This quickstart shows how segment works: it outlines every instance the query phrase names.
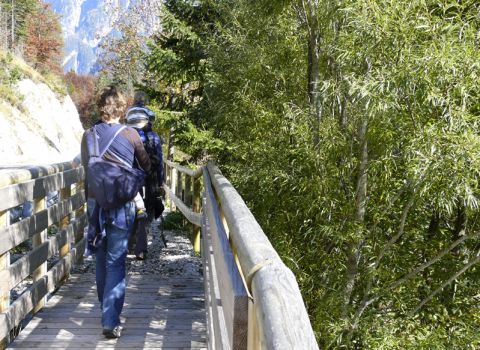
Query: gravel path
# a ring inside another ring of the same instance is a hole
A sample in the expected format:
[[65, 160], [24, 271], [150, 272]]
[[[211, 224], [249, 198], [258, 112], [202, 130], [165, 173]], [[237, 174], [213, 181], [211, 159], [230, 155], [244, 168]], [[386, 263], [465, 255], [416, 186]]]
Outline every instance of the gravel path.
[[[155, 220], [151, 225], [148, 237], [148, 248], [147, 259], [141, 261], [136, 259], [135, 255], [127, 255], [127, 272], [129, 276], [144, 274], [155, 274], [162, 277], [174, 277], [197, 278], [202, 275], [202, 265], [200, 257], [195, 256], [192, 245], [185, 232], [177, 231], [163, 231], [167, 242], [167, 247], [164, 246], [161, 237], [161, 220]], [[74, 267], [71, 273], [94, 273], [95, 269], [95, 263], [93, 258], [89, 257], [81, 264]]]

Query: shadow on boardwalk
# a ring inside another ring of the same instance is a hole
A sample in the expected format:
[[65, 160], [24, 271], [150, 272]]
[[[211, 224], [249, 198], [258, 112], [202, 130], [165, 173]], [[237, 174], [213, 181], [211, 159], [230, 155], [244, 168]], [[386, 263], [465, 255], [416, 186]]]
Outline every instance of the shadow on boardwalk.
[[[176, 236], [167, 231], [168, 248], [160, 251], [155, 247], [156, 241], [155, 237], [148, 253], [151, 257], [144, 262], [130, 261], [127, 290], [125, 304], [121, 317], [124, 330], [120, 339], [106, 340], [102, 334], [100, 309], [96, 294], [94, 271], [90, 267], [82, 274], [74, 274], [68, 283], [63, 286], [49, 300], [45, 309], [34, 317], [9, 348], [48, 349], [103, 349], [107, 348], [124, 349], [206, 349], [206, 337], [203, 282], [200, 272], [187, 269], [184, 274], [181, 266], [197, 266], [199, 260], [190, 252], [184, 250], [188, 242], [184, 236]], [[150, 258], [149, 265], [160, 264], [159, 268], [146, 265]], [[178, 269], [173, 269], [171, 265], [176, 265]]]

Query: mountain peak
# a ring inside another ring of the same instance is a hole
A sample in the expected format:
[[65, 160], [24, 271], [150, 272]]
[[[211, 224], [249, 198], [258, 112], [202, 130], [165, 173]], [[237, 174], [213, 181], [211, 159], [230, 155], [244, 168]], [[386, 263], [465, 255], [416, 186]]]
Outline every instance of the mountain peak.
[[[52, 6], [54, 10], [60, 17], [65, 42], [63, 66], [64, 71], [74, 71], [79, 74], [91, 74], [95, 73], [96, 65], [99, 52], [99, 46], [107, 37], [118, 34], [116, 26], [120, 20], [124, 20], [137, 4], [143, 5], [148, 2], [148, 6], [158, 5], [160, 1], [154, 0], [143, 1], [139, 0], [47, 0]], [[152, 31], [158, 27], [158, 16], [152, 16], [147, 26]]]

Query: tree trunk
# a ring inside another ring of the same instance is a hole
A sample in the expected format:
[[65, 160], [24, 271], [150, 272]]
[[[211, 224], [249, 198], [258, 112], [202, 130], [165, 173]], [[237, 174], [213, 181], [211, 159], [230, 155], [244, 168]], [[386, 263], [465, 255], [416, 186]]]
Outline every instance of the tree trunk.
[[[367, 196], [367, 179], [368, 157], [367, 128], [369, 122], [365, 119], [359, 129], [360, 161], [358, 172], [357, 184], [355, 200], [355, 220], [361, 228], [364, 222]], [[361, 248], [363, 243], [362, 239], [358, 238], [349, 245], [347, 255], [346, 285], [345, 287], [342, 313], [344, 318], [346, 318], [348, 313], [348, 307], [351, 302], [353, 292], [355, 285], [356, 278], [358, 274], [358, 269], [361, 256]]]
[[320, 91], [320, 57], [321, 53], [320, 44], [320, 35], [316, 17], [309, 31], [308, 52], [308, 92], [310, 109], [312, 117], [313, 139], [314, 146], [319, 146], [319, 129], [322, 116], [322, 97]]
[[14, 4], [14, 0], [12, 0], [11, 3], [11, 48], [13, 51], [15, 40], [15, 23], [14, 8], [15, 10]]
[[167, 152], [167, 159], [171, 161], [174, 161], [174, 148], [175, 134], [175, 130], [172, 126], [169, 131], [168, 143]]

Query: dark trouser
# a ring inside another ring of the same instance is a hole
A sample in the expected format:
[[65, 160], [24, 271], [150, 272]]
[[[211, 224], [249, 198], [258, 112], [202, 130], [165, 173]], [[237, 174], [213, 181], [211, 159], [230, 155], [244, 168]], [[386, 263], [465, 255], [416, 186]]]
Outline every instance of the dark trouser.
[[147, 253], [147, 218], [139, 218], [141, 219], [136, 218], [134, 224], [133, 228], [132, 233], [129, 240], [129, 247], [130, 251], [134, 247], [134, 254], [137, 255], [142, 252]]

